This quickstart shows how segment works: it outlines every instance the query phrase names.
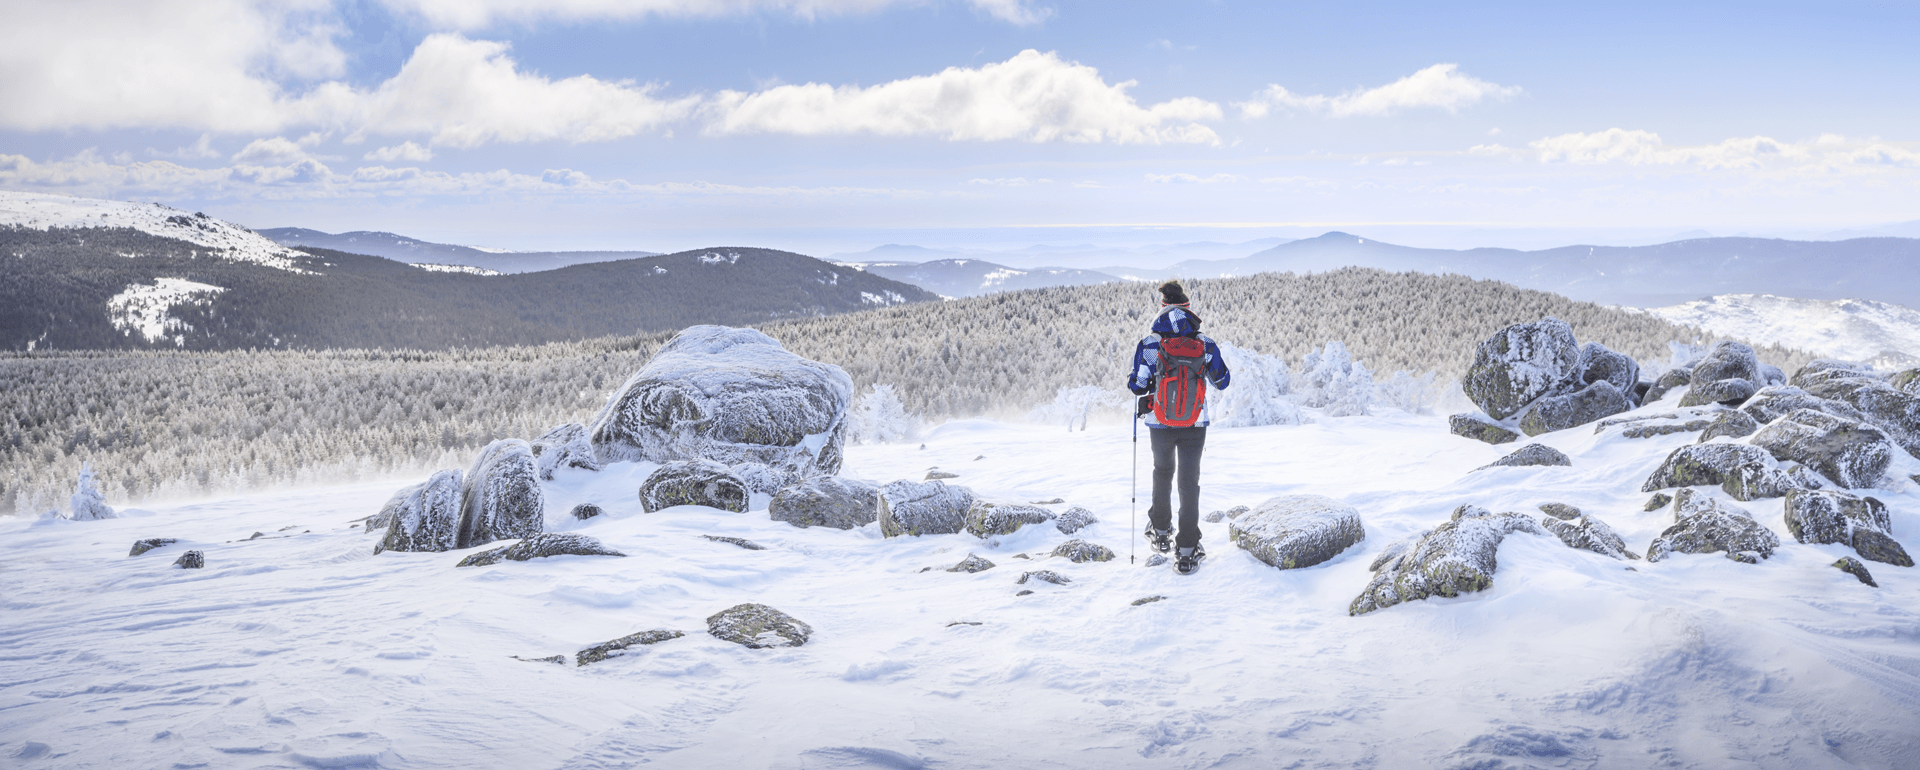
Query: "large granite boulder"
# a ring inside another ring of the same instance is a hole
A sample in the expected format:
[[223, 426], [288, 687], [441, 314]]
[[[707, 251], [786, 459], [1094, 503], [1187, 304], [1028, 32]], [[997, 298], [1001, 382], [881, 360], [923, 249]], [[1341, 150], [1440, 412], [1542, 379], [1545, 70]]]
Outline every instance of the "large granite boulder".
[[1581, 349], [1581, 369], [1580, 380], [1583, 386], [1600, 381], [1607, 381], [1631, 400], [1639, 382], [1640, 369], [1638, 363], [1629, 356], [1609, 349], [1597, 342], [1588, 342]]
[[1523, 532], [1547, 536], [1546, 530], [1524, 513], [1491, 513], [1477, 506], [1463, 505], [1454, 512], [1450, 520], [1412, 542], [1402, 542], [1374, 562], [1372, 580], [1350, 606], [1350, 615], [1360, 615], [1407, 601], [1437, 596], [1449, 597], [1490, 588], [1497, 565], [1496, 555], [1499, 545], [1510, 533]]
[[1642, 487], [1641, 492], [1654, 492], [1662, 489], [1723, 484], [1730, 475], [1743, 466], [1774, 468], [1773, 458], [1766, 450], [1744, 444], [1726, 443], [1688, 445], [1675, 449], [1645, 482]]
[[803, 646], [809, 640], [813, 630], [809, 625], [781, 611], [763, 604], [743, 603], [714, 614], [707, 619], [708, 631], [714, 637], [750, 648], [793, 647]]
[[1799, 542], [1817, 544], [1839, 543], [1851, 547], [1863, 558], [1904, 567], [1914, 566], [1913, 560], [1902, 546], [1891, 537], [1891, 519], [1885, 505], [1875, 498], [1856, 496], [1847, 492], [1826, 490], [1798, 492], [1787, 495], [1784, 516], [1787, 529]]
[[1720, 487], [1730, 496], [1742, 502], [1781, 497], [1795, 491], [1814, 490], [1826, 487], [1828, 483], [1824, 478], [1804, 465], [1795, 465], [1785, 469], [1777, 467], [1747, 464], [1735, 467]]
[[1079, 506], [1073, 506], [1057, 516], [1055, 520], [1056, 529], [1061, 533], [1070, 535], [1089, 525], [1096, 523], [1097, 519], [1089, 509]]
[[1594, 422], [1603, 418], [1631, 410], [1633, 405], [1628, 396], [1605, 379], [1583, 387], [1578, 392], [1541, 398], [1528, 408], [1518, 425], [1528, 436], [1535, 436]]
[[918, 482], [903, 480], [891, 483], [882, 488], [879, 495], [879, 526], [884, 537], [915, 536], [958, 533], [966, 527], [967, 515], [976, 499], [967, 487], [949, 486], [939, 480]]
[[1278, 569], [1294, 569], [1310, 567], [1327, 561], [1365, 538], [1365, 530], [1357, 509], [1332, 499], [1314, 494], [1273, 497], [1234, 519], [1229, 526], [1229, 537], [1238, 546], [1263, 562]]
[[1733, 379], [1745, 380], [1750, 383], [1763, 381], [1760, 361], [1752, 347], [1744, 343], [1730, 340], [1723, 340], [1716, 343], [1707, 354], [1691, 367], [1691, 379], [1694, 387], [1704, 383]]
[[1572, 392], [1580, 388], [1581, 351], [1569, 324], [1556, 318], [1548, 317], [1537, 322], [1511, 325], [1478, 344], [1474, 360], [1463, 380], [1463, 389], [1471, 400], [1495, 420], [1504, 420], [1539, 398]]
[[1673, 390], [1689, 386], [1692, 381], [1691, 370], [1686, 368], [1677, 368], [1665, 371], [1654, 382], [1642, 397], [1640, 404], [1651, 404], [1660, 400]]
[[1542, 526], [1570, 547], [1585, 550], [1623, 560], [1638, 560], [1640, 556], [1627, 548], [1622, 538], [1610, 527], [1600, 520], [1585, 514], [1579, 514], [1571, 518], [1554, 515], [1555, 511], [1548, 511], [1549, 515], [1541, 519]]
[[1769, 423], [1793, 411], [1810, 408], [1857, 422], [1866, 422], [1866, 417], [1849, 403], [1814, 396], [1795, 386], [1769, 386], [1756, 392], [1754, 396], [1741, 406], [1740, 410], [1762, 425]]
[[1056, 516], [1049, 510], [1038, 506], [1015, 504], [998, 504], [976, 499], [967, 511], [965, 527], [969, 533], [981, 538], [1012, 534], [1025, 525], [1042, 523], [1053, 520]]
[[1679, 402], [1682, 407], [1716, 404], [1738, 407], [1755, 394], [1758, 389], [1751, 381], [1743, 379], [1729, 379], [1709, 381], [1696, 380]]
[[553, 480], [555, 471], [562, 468], [577, 468], [596, 472], [602, 468], [594, 456], [585, 426], [578, 423], [568, 423], [553, 428], [531, 442], [540, 478], [544, 480]]
[[706, 460], [688, 460], [665, 463], [646, 478], [639, 488], [639, 498], [645, 511], [649, 513], [680, 505], [704, 506], [737, 513], [745, 512], [750, 499], [744, 482], [722, 464]]
[[1497, 445], [1516, 441], [1520, 434], [1483, 419], [1480, 415], [1462, 413], [1449, 416], [1450, 430], [1453, 434]]
[[537, 465], [528, 442], [517, 439], [505, 439], [492, 442], [483, 449], [467, 473], [462, 497], [459, 548], [479, 546], [496, 540], [526, 538], [544, 531], [544, 499], [538, 476]]
[[768, 508], [770, 518], [802, 528], [817, 526], [847, 530], [873, 523], [878, 517], [879, 486], [868, 482], [840, 477], [815, 477], [783, 488], [774, 494]]
[[1751, 440], [1752, 444], [1767, 451], [1776, 459], [1797, 462], [1811, 468], [1837, 485], [1846, 488], [1861, 488], [1876, 485], [1892, 461], [1893, 447], [1882, 432], [1870, 426], [1811, 409], [1801, 409], [1783, 416], [1756, 433]]
[[1753, 434], [1759, 429], [1759, 423], [1744, 411], [1736, 410], [1725, 410], [1716, 415], [1713, 420], [1701, 433], [1697, 443], [1706, 443], [1715, 438], [1724, 437], [1732, 439], [1744, 438]]
[[491, 549], [468, 556], [455, 566], [460, 567], [493, 565], [507, 560], [520, 561], [562, 555], [605, 556], [624, 557], [625, 554], [607, 547], [596, 538], [585, 535], [570, 533], [541, 533], [522, 540], [512, 545]]
[[1903, 389], [1912, 385], [1903, 379], [1901, 388], [1861, 366], [1823, 359], [1808, 364], [1793, 375], [1792, 384], [1817, 397], [1843, 401], [1856, 408], [1868, 422], [1885, 432], [1891, 441], [1916, 457], [1920, 457], [1920, 396]]
[[788, 482], [839, 472], [853, 390], [851, 378], [839, 367], [809, 360], [788, 352], [775, 340], [755, 330], [713, 326], [692, 326], [661, 347], [641, 370], [631, 377], [595, 418], [588, 429], [596, 457], [602, 462], [708, 460], [730, 465], [759, 462], [788, 476]]
[[1744, 510], [1701, 495], [1682, 494], [1676, 497], [1675, 508], [1678, 520], [1650, 544], [1646, 559], [1651, 562], [1662, 561], [1677, 553], [1724, 553], [1727, 558], [1748, 563], [1755, 563], [1770, 556], [1779, 545], [1779, 540], [1773, 532], [1757, 522]]
[[1529, 444], [1487, 465], [1475, 469], [1475, 472], [1495, 467], [1567, 466], [1572, 466], [1570, 459], [1560, 451], [1541, 444]]
[[405, 488], [388, 501], [378, 516], [387, 520], [386, 535], [375, 551], [441, 552], [458, 549], [461, 529], [463, 482], [463, 471], [454, 469], [437, 472], [428, 481]]

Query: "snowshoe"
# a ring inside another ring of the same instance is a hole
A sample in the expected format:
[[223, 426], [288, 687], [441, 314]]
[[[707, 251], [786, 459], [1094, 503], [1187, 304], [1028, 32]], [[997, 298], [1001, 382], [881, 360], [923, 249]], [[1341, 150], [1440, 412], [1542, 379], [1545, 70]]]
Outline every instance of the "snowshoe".
[[1185, 548], [1180, 550], [1184, 551], [1175, 558], [1175, 569], [1178, 574], [1184, 575], [1191, 574], [1196, 571], [1201, 560], [1205, 558], [1206, 554], [1203, 547], [1197, 546], [1187, 553]]
[[1146, 539], [1150, 547], [1158, 553], [1165, 554], [1171, 551], [1173, 544], [1172, 533], [1168, 531], [1157, 530], [1150, 526], [1145, 532]]

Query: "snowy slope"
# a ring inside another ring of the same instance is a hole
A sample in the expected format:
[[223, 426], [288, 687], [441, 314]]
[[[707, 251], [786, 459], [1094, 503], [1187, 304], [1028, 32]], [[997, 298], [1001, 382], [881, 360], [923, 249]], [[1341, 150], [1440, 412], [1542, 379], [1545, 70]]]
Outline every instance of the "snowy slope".
[[1727, 294], [1649, 310], [1654, 315], [1674, 323], [1701, 327], [1716, 334], [1811, 351], [1823, 356], [1862, 361], [1870, 360], [1890, 352], [1894, 361], [1920, 362], [1920, 310], [1891, 303], [1854, 299], [1826, 301], [1759, 294]]
[[214, 295], [227, 290], [222, 287], [175, 278], [158, 278], [152, 285], [133, 284], [108, 300], [107, 307], [114, 328], [128, 334], [137, 332], [149, 343], [171, 338], [176, 345], [184, 343], [184, 333], [193, 331], [187, 324], [171, 314], [175, 307], [187, 303], [207, 303]]
[[296, 273], [307, 272], [295, 266], [293, 257], [301, 255], [245, 228], [200, 214], [189, 213], [157, 203], [138, 203], [0, 190], [0, 228], [9, 226], [40, 230], [93, 227], [130, 228], [161, 237], [176, 239], [219, 251], [224, 259], [264, 265]]
[[[1687, 434], [1637, 440], [1577, 428], [1541, 439], [1572, 456], [1574, 467], [1474, 469], [1510, 451], [1448, 435], [1442, 418], [1385, 415], [1321, 420], [1305, 426], [1213, 430], [1207, 449], [1203, 511], [1255, 504], [1278, 494], [1324, 494], [1359, 508], [1367, 540], [1317, 568], [1276, 571], [1231, 545], [1224, 524], [1206, 525], [1207, 564], [1193, 577], [1128, 563], [1130, 442], [1124, 423], [1077, 432], [975, 421], [946, 424], [917, 445], [849, 446], [846, 474], [883, 481], [919, 477], [936, 465], [992, 500], [1064, 500], [1091, 508], [1102, 521], [1076, 535], [1119, 551], [1116, 562], [1073, 564], [1044, 555], [1068, 537], [1041, 526], [988, 542], [962, 534], [885, 540], [874, 530], [798, 529], [767, 518], [763, 497], [744, 515], [690, 506], [643, 514], [633, 493], [652, 465], [617, 464], [600, 473], [566, 470], [547, 490], [548, 528], [591, 534], [630, 557], [565, 557], [456, 569], [462, 553], [383, 553], [349, 523], [374, 512], [404, 479], [176, 505], [107, 522], [0, 520], [6, 623], [0, 629], [0, 753], [21, 767], [744, 768], [958, 768], [1205, 767], [1908, 768], [1920, 766], [1920, 570], [1871, 563], [1879, 590], [1827, 566], [1848, 549], [1793, 543], [1776, 500], [1739, 504], [1786, 541], [1773, 558], [1751, 566], [1713, 555], [1625, 563], [1521, 533], [1505, 541], [1491, 590], [1347, 616], [1375, 555], [1393, 541], [1437, 526], [1461, 503], [1525, 512], [1548, 500], [1573, 504], [1604, 520], [1641, 552], [1669, 521], [1641, 510], [1640, 482]], [[802, 648], [747, 650], [704, 634], [706, 616], [747, 601], [768, 603], [812, 625], [814, 639]], [[585, 668], [525, 661], [660, 627], [688, 635]], [[1920, 547], [1920, 466], [1902, 455], [1886, 500], [1898, 540]], [[1044, 568], [1071, 577], [1071, 585], [1015, 584], [1023, 571]], [[999, 565], [976, 575], [944, 572], [971, 552]], [[160, 535], [183, 543], [128, 558], [133, 540]], [[167, 567], [187, 547], [206, 551], [206, 570]], [[768, 547], [754, 552], [700, 538], [707, 534], [747, 538]], [[581, 523], [565, 512], [591, 500], [609, 513]]]

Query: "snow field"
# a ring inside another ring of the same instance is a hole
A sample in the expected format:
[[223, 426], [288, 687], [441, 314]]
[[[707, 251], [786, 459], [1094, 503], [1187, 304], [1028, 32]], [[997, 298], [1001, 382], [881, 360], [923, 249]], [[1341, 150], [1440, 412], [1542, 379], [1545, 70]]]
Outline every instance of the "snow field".
[[[1443, 417], [1380, 416], [1318, 419], [1310, 425], [1211, 430], [1204, 463], [1202, 513], [1288, 494], [1322, 494], [1359, 508], [1369, 537], [1325, 565], [1281, 572], [1230, 544], [1225, 523], [1202, 524], [1210, 557], [1195, 576], [1126, 563], [1131, 533], [1144, 525], [1150, 460], [1141, 453], [1140, 518], [1128, 521], [1130, 437], [1125, 422], [1079, 432], [977, 421], [947, 423], [916, 444], [848, 446], [845, 475], [885, 482], [941, 468], [992, 501], [1052, 500], [1090, 507], [1102, 521], [1068, 537], [1043, 524], [988, 542], [964, 534], [883, 540], [875, 528], [802, 530], [767, 518], [762, 495], [745, 515], [688, 506], [645, 515], [634, 492], [653, 464], [617, 464], [600, 473], [564, 469], [547, 489], [548, 529], [594, 535], [629, 558], [561, 557], [455, 569], [463, 553], [370, 553], [377, 538], [348, 524], [377, 510], [400, 482], [303, 490], [186, 504], [105, 522], [1, 521], [0, 754], [25, 767], [940, 767], [1890, 767], [1920, 765], [1920, 575], [1870, 561], [1879, 590], [1827, 566], [1848, 549], [1793, 543], [1776, 500], [1739, 504], [1783, 538], [1782, 550], [1756, 567], [1712, 555], [1624, 563], [1527, 534], [1507, 538], [1491, 590], [1348, 617], [1374, 555], [1395, 539], [1426, 532], [1464, 503], [1532, 513], [1539, 502], [1568, 502], [1609, 523], [1639, 552], [1669, 523], [1667, 511], [1643, 512], [1639, 484], [1688, 434], [1633, 440], [1581, 427], [1541, 438], [1573, 458], [1574, 468], [1477, 468], [1511, 451], [1446, 434]], [[768, 604], [811, 624], [814, 639], [802, 648], [749, 650], [706, 635], [706, 616], [748, 600]], [[512, 660], [555, 655], [655, 627], [688, 635], [583, 668]], [[1874, 493], [1891, 507], [1896, 539], [1920, 546], [1920, 490], [1904, 480]], [[1116, 562], [1073, 564], [1044, 554], [1074, 536], [1119, 552]], [[126, 548], [142, 537], [180, 537], [183, 542], [129, 559]], [[943, 572], [972, 551], [998, 565], [975, 575]], [[206, 551], [207, 570], [166, 567], [188, 547]], [[1033, 568], [1066, 574], [1073, 584], [1014, 583]], [[597, 502], [608, 515], [579, 523], [566, 514], [576, 502]], [[745, 537], [769, 548], [751, 552], [701, 535]]]

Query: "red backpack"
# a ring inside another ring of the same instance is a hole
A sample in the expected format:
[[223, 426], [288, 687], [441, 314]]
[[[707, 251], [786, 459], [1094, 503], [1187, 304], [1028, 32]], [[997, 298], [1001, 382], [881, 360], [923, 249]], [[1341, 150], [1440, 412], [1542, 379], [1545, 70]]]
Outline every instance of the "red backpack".
[[1203, 411], [1206, 393], [1206, 344], [1195, 337], [1176, 336], [1161, 338], [1156, 364], [1155, 380], [1156, 385], [1152, 402], [1155, 417], [1161, 425], [1169, 427], [1192, 427], [1199, 419]]

